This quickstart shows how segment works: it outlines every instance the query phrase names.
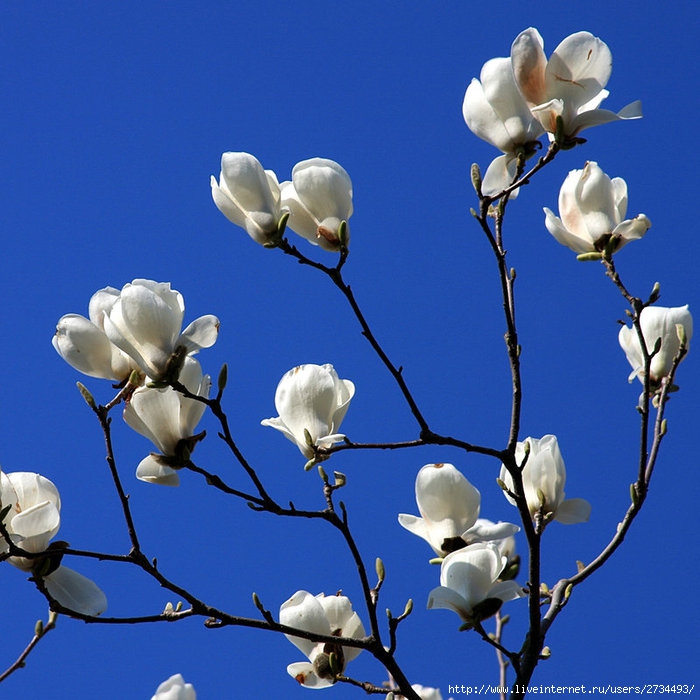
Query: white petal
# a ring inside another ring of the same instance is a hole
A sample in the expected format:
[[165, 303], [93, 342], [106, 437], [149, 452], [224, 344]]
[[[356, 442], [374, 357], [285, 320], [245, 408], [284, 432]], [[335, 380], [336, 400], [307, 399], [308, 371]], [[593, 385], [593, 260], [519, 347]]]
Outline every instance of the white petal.
[[305, 687], [316, 689], [328, 687], [332, 685], [331, 681], [328, 679], [321, 678], [314, 673], [313, 664], [306, 662], [296, 662], [287, 666], [287, 672], [298, 682]]
[[[297, 591], [293, 596], [283, 603], [280, 609], [279, 620], [281, 624], [310, 632], [326, 635], [331, 635], [331, 628], [322, 605], [313, 595], [306, 591]], [[308, 657], [311, 657], [317, 646], [315, 642], [291, 635], [284, 636]]]
[[180, 482], [179, 476], [176, 470], [162, 464], [153, 456], [149, 455], [139, 463], [136, 472], [136, 476], [138, 479], [149, 483], [168, 486], [179, 486]]
[[183, 345], [189, 353], [204, 348], [210, 347], [216, 342], [218, 335], [220, 323], [218, 317], [211, 315], [205, 315], [190, 323], [180, 336], [176, 342], [177, 346]]
[[44, 578], [44, 582], [50, 595], [63, 606], [77, 612], [87, 615], [96, 616], [101, 614], [107, 609], [107, 600], [105, 594], [93, 581], [65, 566], [60, 566], [57, 570]]
[[564, 499], [556, 509], [555, 519], [564, 524], [572, 524], [586, 522], [589, 520], [591, 509], [591, 504], [585, 500], [580, 498]]

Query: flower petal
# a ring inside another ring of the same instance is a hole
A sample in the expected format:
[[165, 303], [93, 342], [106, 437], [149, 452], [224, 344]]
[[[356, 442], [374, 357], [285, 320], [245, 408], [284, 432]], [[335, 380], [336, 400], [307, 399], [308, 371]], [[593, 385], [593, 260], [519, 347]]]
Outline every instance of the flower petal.
[[103, 613], [107, 607], [107, 600], [105, 594], [93, 581], [65, 566], [61, 566], [43, 579], [48, 593], [63, 606], [73, 611], [87, 615], [97, 616]]

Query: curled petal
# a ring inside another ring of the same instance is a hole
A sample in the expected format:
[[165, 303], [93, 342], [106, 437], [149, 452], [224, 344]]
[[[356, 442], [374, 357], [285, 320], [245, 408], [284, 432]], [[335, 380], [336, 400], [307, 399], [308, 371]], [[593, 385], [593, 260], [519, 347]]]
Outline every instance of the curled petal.
[[180, 480], [177, 471], [161, 463], [158, 459], [158, 455], [151, 454], [140, 462], [136, 471], [136, 476], [139, 480], [154, 484], [169, 486], [179, 486]]

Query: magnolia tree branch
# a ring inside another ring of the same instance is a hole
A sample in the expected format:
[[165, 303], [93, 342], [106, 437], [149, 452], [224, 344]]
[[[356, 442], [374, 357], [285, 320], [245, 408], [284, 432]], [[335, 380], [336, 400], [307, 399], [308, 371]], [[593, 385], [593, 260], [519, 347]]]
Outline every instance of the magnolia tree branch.
[[43, 624], [42, 620], [38, 620], [35, 625], [34, 634], [32, 638], [27, 646], [18, 657], [15, 662], [8, 667], [5, 671], [0, 674], [0, 683], [5, 680], [17, 670], [25, 667], [25, 663], [28, 656], [38, 644], [40, 640], [44, 638], [46, 634], [55, 628], [58, 617], [57, 613], [50, 611], [47, 622]]

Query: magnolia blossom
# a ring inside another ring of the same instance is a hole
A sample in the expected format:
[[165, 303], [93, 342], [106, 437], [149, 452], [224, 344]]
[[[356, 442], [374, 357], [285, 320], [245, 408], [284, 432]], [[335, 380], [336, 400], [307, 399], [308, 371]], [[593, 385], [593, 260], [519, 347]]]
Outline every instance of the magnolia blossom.
[[[39, 474], [27, 472], [0, 473], [0, 503], [2, 507], [11, 506], [4, 523], [14, 544], [31, 553], [40, 553], [46, 551], [51, 540], [59, 530], [61, 501], [58, 490], [52, 482]], [[41, 577], [48, 593], [61, 605], [73, 611], [88, 615], [98, 615], [105, 611], [107, 603], [104, 593], [94, 582], [69, 568], [52, 563], [45, 558], [33, 558], [14, 556], [9, 558], [10, 563], [20, 569]], [[7, 552], [9, 547], [3, 539], [0, 545], [0, 552]]]
[[199, 349], [209, 347], [215, 343], [218, 334], [219, 320], [213, 315], [202, 316], [190, 324], [185, 330], [181, 331], [184, 314], [184, 300], [180, 293], [171, 289], [170, 283], [159, 283], [149, 280], [137, 279], [123, 287], [111, 307], [105, 309], [103, 321], [105, 332], [110, 341], [130, 357], [147, 376], [156, 381], [177, 377], [177, 371], [185, 355], [197, 353]]
[[77, 370], [90, 376], [112, 380], [119, 383], [128, 379], [133, 370], [138, 369], [137, 363], [110, 341], [104, 331], [104, 318], [119, 297], [119, 290], [107, 286], [93, 295], [89, 303], [89, 318], [76, 314], [65, 315], [59, 320], [52, 342], [54, 347], [64, 360]]
[[280, 188], [275, 172], [264, 169], [258, 160], [250, 154], [241, 152], [227, 152], [222, 155], [220, 179], [218, 184], [215, 177], [211, 176], [212, 197], [217, 207], [230, 221], [246, 230], [253, 240], [265, 246], [274, 246], [280, 237], [279, 224], [281, 216], [280, 199]]
[[[493, 195], [509, 185], [516, 175], [516, 155], [520, 150], [526, 154], [534, 151], [535, 142], [544, 132], [542, 125], [532, 115], [515, 82], [510, 58], [495, 58], [486, 62], [482, 68], [479, 80], [473, 79], [466, 91], [463, 103], [463, 115], [467, 125], [473, 133], [502, 151], [504, 155], [497, 157], [488, 168], [482, 180], [482, 194]], [[511, 198], [517, 197], [517, 190], [511, 194]]]
[[[129, 426], [152, 441], [162, 454], [151, 454], [140, 462], [136, 474], [137, 478], [147, 482], [173, 486], [179, 485], [179, 477], [174, 467], [181, 467], [187, 460], [197, 441], [202, 437], [193, 434], [206, 408], [206, 404], [187, 397], [170, 387], [158, 389], [145, 386], [136, 390], [125, 407], [123, 417]], [[188, 356], [183, 364], [179, 380], [191, 393], [208, 398], [211, 383], [209, 375], [203, 375], [199, 362]]]
[[[525, 442], [518, 442], [516, 446], [515, 457], [518, 464], [522, 464], [528, 456], [522, 471], [524, 492], [530, 514], [534, 517], [540, 511], [545, 515], [549, 515], [561, 523], [570, 524], [588, 521], [592, 505], [581, 498], [565, 499], [564, 489], [566, 478], [565, 465], [555, 435], [546, 435], [539, 439], [528, 437]], [[514, 489], [512, 478], [504, 465], [501, 466], [500, 478], [512, 493]], [[507, 499], [515, 505], [515, 501], [508, 493], [504, 492]], [[526, 442], [530, 447], [527, 453]]]
[[509, 523], [494, 524], [484, 520], [478, 521], [480, 506], [480, 493], [451, 463], [426, 464], [418, 473], [415, 485], [416, 500], [421, 517], [407, 514], [398, 514], [399, 523], [406, 529], [427, 541], [438, 556], [444, 556], [450, 552], [475, 542], [505, 538], [517, 532], [519, 528]]
[[612, 72], [612, 57], [608, 45], [588, 32], [578, 32], [567, 37], [562, 41], [548, 60], [545, 55], [543, 39], [535, 28], [528, 28], [515, 39], [511, 49], [511, 59], [516, 84], [532, 112], [548, 133], [553, 134], [557, 131], [556, 117], [562, 118], [565, 137], [572, 138], [585, 128], [621, 119], [632, 119], [641, 117], [641, 102], [630, 103], [618, 113], [598, 108], [609, 93], [605, 88]]
[[[463, 621], [468, 623], [480, 620], [495, 613], [502, 603], [524, 596], [522, 588], [513, 580], [501, 581], [499, 577], [507, 564], [507, 557], [501, 554], [494, 543], [478, 543], [448, 554], [442, 561], [440, 579], [441, 585], [430, 592], [427, 605], [428, 609], [439, 608], [452, 610], [458, 614]], [[484, 603], [489, 599], [497, 599], [492, 602]]]
[[[347, 597], [340, 595], [326, 596], [322, 593], [315, 596], [305, 591], [298, 591], [280, 607], [279, 620], [281, 624], [317, 634], [360, 639], [365, 636], [365, 630], [357, 613], [353, 611], [351, 603]], [[290, 664], [287, 668], [288, 673], [304, 686], [315, 688], [327, 687], [335, 683], [330, 666], [330, 653], [334, 654], [338, 667], [341, 672], [349, 661], [353, 660], [362, 650], [355, 647], [345, 647], [331, 643], [315, 642], [291, 635], [286, 635], [288, 640], [307, 656], [309, 661]]]
[[158, 686], [155, 695], [152, 696], [151, 700], [196, 700], [196, 693], [193, 685], [189, 683], [185, 683], [183, 676], [179, 673], [172, 676]]
[[299, 163], [293, 168], [291, 181], [281, 183], [281, 206], [290, 212], [288, 227], [312, 243], [330, 251], [336, 251], [349, 243], [349, 230], [347, 222], [353, 212], [352, 197], [352, 184], [348, 173], [337, 163], [331, 160], [320, 158], [313, 158]]
[[[658, 352], [651, 358], [650, 379], [653, 384], [658, 384], [671, 370], [673, 361], [680, 347], [680, 340], [677, 327], [682, 326], [687, 346], [692, 336], [693, 322], [687, 304], [686, 306], [669, 308], [657, 306], [644, 307], [640, 315], [640, 324], [647, 352], [652, 353], [657, 342], [661, 341]], [[644, 357], [636, 328], [624, 326], [619, 331], [619, 342], [633, 370], [629, 378], [630, 383], [637, 376], [644, 383]]]
[[298, 446], [303, 455], [308, 459], [314, 458], [314, 447], [326, 447], [343, 440], [345, 436], [337, 433], [355, 391], [354, 384], [348, 380], [339, 378], [333, 366], [329, 364], [321, 365], [307, 364], [296, 367], [285, 374], [279, 382], [275, 396], [275, 406], [280, 416], [263, 420], [260, 424], [277, 429]]
[[604, 250], [614, 238], [614, 250], [618, 250], [632, 240], [641, 239], [652, 224], [643, 213], [632, 219], [625, 219], [628, 200], [626, 182], [618, 177], [612, 179], [594, 162], [588, 161], [582, 170], [571, 170], [560, 189], [558, 204], [561, 218], [555, 216], [551, 210], [545, 207], [545, 225], [557, 241], [580, 254]]

